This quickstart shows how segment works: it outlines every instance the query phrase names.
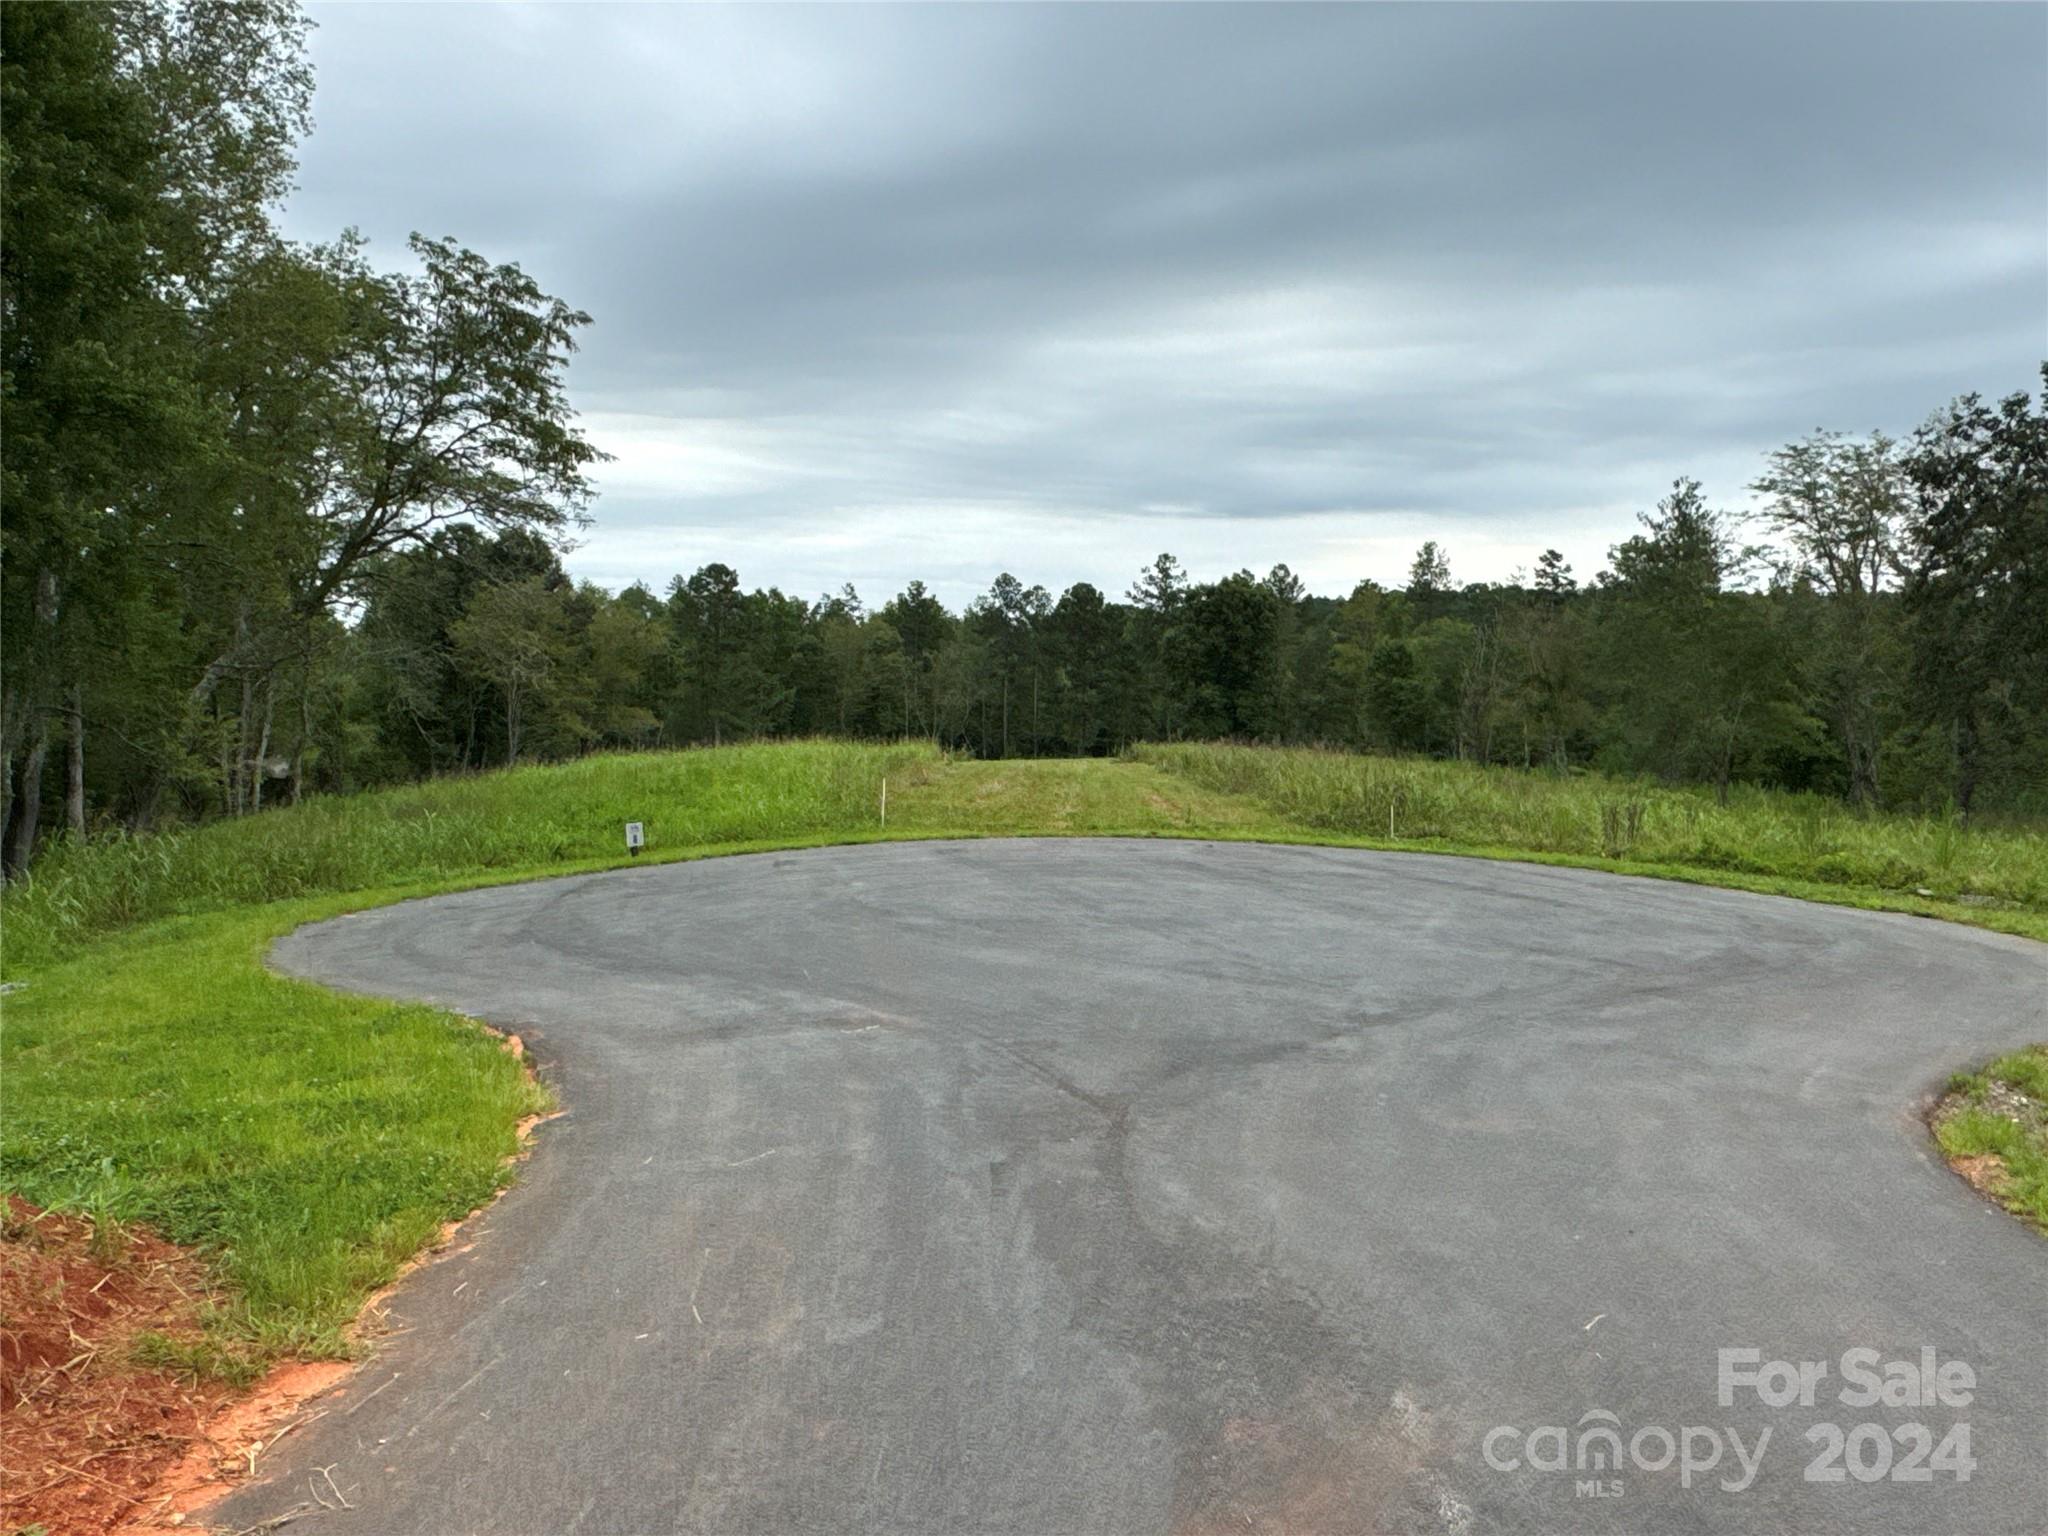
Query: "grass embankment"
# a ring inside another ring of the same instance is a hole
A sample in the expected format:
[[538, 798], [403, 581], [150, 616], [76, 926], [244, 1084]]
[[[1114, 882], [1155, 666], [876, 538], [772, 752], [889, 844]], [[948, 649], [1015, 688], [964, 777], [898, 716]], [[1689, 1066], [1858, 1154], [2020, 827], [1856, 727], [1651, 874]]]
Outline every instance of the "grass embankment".
[[1774, 893], [1865, 908], [1913, 912], [2048, 941], [2048, 830], [2038, 826], [1969, 826], [1957, 818], [1858, 813], [1823, 797], [1735, 787], [1723, 806], [1710, 790], [1447, 762], [1377, 758], [1317, 750], [1174, 744], [1139, 747], [1134, 757], [1213, 791], [1257, 803], [1287, 836], [1368, 846], [1411, 848], [1558, 863]]
[[1976, 1186], [2048, 1235], [2048, 1043], [2026, 1047], [1971, 1073], [1958, 1074], [1931, 1119], [1937, 1139], [1948, 1160]]
[[[948, 762], [929, 747], [798, 743], [589, 760], [332, 799], [196, 830], [55, 849], [4, 900], [6, 973], [30, 984], [5, 999], [5, 1115], [0, 1182], [33, 1201], [149, 1225], [208, 1254], [236, 1300], [213, 1316], [201, 1365], [243, 1373], [280, 1354], [337, 1354], [359, 1303], [437, 1230], [503, 1183], [519, 1117], [537, 1108], [536, 1092], [492, 1038], [445, 1011], [336, 995], [268, 973], [261, 959], [270, 941], [302, 922], [410, 895], [624, 864], [621, 823], [646, 822], [652, 859], [880, 838], [1035, 834], [1200, 836], [1390, 846], [1539, 858], [1913, 910], [2048, 938], [2048, 841], [2039, 832], [1965, 830], [1951, 823], [1849, 816], [1816, 800], [1740, 793], [1723, 809], [1706, 794], [1433, 763], [1230, 747], [1148, 747], [1126, 762]], [[878, 805], [884, 777], [890, 786], [886, 829]]]

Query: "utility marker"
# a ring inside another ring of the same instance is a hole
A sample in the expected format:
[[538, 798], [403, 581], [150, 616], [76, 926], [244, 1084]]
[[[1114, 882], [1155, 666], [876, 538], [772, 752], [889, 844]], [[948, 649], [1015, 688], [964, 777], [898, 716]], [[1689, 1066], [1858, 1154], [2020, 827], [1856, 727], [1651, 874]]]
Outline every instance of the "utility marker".
[[644, 830], [643, 823], [636, 821], [626, 822], [624, 829], [625, 845], [629, 855], [636, 857], [644, 845]]

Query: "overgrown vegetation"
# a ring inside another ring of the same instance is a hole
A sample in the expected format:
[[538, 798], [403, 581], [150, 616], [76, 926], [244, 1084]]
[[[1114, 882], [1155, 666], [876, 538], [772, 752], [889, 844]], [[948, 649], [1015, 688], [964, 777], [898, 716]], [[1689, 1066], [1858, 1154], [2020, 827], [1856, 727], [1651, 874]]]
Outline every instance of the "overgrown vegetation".
[[1135, 748], [1135, 756], [1222, 793], [1250, 797], [1288, 826], [1391, 843], [1437, 843], [1695, 872], [1704, 879], [1746, 875], [1953, 905], [1964, 919], [2048, 937], [2048, 831], [2033, 823], [1967, 825], [1955, 814], [1930, 817], [1854, 811], [1829, 797], [1738, 787], [1723, 800], [1704, 788], [1413, 759], [1390, 759], [1328, 751], [1169, 743]]
[[1977, 1072], [1960, 1074], [1950, 1083], [1950, 1094], [1934, 1115], [1935, 1133], [1944, 1153], [1981, 1188], [2048, 1235], [2048, 1043], [2029, 1046], [1992, 1062]]

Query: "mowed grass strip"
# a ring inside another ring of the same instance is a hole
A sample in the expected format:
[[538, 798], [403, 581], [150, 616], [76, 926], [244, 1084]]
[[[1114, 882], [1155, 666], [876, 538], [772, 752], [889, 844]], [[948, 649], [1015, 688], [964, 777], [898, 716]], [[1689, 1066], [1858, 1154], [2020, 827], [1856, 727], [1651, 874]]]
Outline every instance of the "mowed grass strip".
[[891, 782], [888, 827], [892, 835], [908, 837], [1010, 835], [1095, 836], [1249, 836], [1281, 834], [1288, 830], [1271, 812], [1242, 797], [1222, 793], [1130, 759], [934, 761], [905, 765]]
[[926, 745], [805, 742], [588, 759], [337, 798], [171, 834], [55, 846], [32, 879], [0, 896], [6, 973], [29, 984], [0, 1001], [5, 1122], [0, 1124], [0, 1184], [35, 1202], [151, 1226], [208, 1254], [234, 1299], [211, 1318], [208, 1348], [180, 1363], [240, 1376], [281, 1355], [339, 1355], [359, 1304], [446, 1221], [474, 1207], [507, 1179], [517, 1121], [542, 1103], [518, 1065], [470, 1022], [441, 1010], [341, 996], [266, 971], [268, 944], [301, 923], [407, 896], [624, 865], [623, 822], [647, 823], [647, 861], [889, 838], [1067, 835], [1183, 836], [1377, 846], [1541, 859], [1922, 912], [2048, 938], [2048, 846], [2038, 831], [1979, 829], [1910, 818], [1861, 818], [1797, 797], [1738, 792], [1723, 809], [1707, 793], [1446, 764], [1240, 747], [1144, 747], [1124, 760], [955, 761]]

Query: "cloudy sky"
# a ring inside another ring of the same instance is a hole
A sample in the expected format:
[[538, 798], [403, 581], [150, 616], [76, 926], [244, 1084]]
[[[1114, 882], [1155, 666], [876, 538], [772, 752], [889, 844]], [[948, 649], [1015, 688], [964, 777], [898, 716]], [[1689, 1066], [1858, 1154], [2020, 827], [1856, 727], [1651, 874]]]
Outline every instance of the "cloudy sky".
[[877, 602], [919, 575], [958, 604], [1006, 569], [1054, 589], [1086, 579], [1115, 594], [1162, 548], [1205, 577], [1286, 560], [1318, 591], [1398, 578], [1422, 537], [1442, 540], [1460, 579], [1502, 579], [1554, 544], [1586, 575], [1679, 472], [1738, 506], [1765, 450], [1818, 426], [1904, 431], [1957, 392], [2026, 389], [2048, 350], [2048, 6], [713, 7], [316, 5], [317, 119], [286, 228], [316, 239], [354, 223], [395, 263], [409, 229], [449, 235], [528, 270], [595, 319], [571, 378], [590, 435], [615, 457], [572, 571], [614, 587], [723, 559], [748, 582], [812, 595], [850, 580]]

